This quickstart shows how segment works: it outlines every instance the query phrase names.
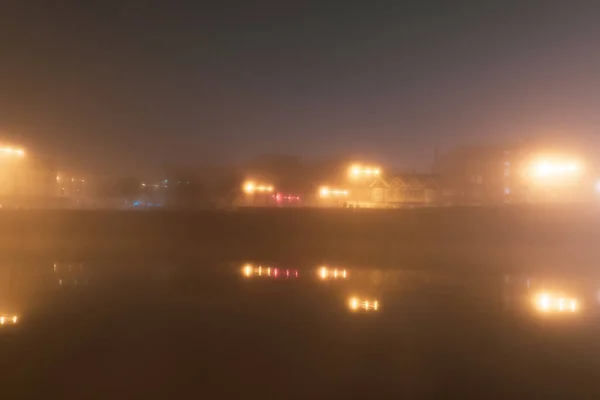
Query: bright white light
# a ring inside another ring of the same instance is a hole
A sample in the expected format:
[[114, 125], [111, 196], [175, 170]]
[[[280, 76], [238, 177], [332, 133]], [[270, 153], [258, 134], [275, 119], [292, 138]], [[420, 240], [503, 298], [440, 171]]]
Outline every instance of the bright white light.
[[545, 180], [556, 178], [565, 178], [578, 176], [582, 171], [582, 165], [580, 162], [573, 160], [542, 160], [531, 163], [531, 175], [533, 178]]

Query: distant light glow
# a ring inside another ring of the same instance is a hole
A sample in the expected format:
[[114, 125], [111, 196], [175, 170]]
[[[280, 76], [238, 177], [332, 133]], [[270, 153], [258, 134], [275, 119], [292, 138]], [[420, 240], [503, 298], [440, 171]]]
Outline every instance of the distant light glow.
[[553, 294], [548, 292], [542, 292], [534, 296], [533, 303], [535, 308], [539, 311], [545, 313], [573, 313], [578, 311], [578, 303], [577, 299], [567, 297]]
[[292, 202], [296, 201], [300, 201], [300, 196], [289, 194], [288, 195], [284, 195], [281, 193], [277, 193], [273, 195], [273, 197], [279, 204], [283, 201]]
[[0, 150], [0, 154], [10, 155], [14, 155], [19, 157], [23, 157], [25, 154], [23, 150], [21, 149], [14, 148], [8, 147], [1, 147]]
[[598, 194], [600, 194], [600, 180], [598, 180], [595, 185], [595, 189]]
[[259, 185], [252, 181], [248, 181], [244, 183], [243, 187], [243, 191], [248, 194], [252, 194], [258, 192], [273, 192], [274, 188], [272, 185], [267, 185], [263, 184]]
[[362, 176], [371, 177], [378, 176], [381, 174], [381, 170], [379, 167], [367, 166], [366, 167], [359, 164], [352, 164], [349, 169], [349, 176], [352, 178], [358, 178]]
[[583, 165], [581, 161], [573, 159], [555, 158], [548, 157], [535, 160], [530, 163], [529, 176], [536, 181], [542, 183], [552, 183], [557, 181], [559, 182], [568, 179], [572, 179], [580, 177], [583, 171]]
[[339, 189], [331, 189], [325, 186], [324, 186], [319, 189], [319, 194], [321, 198], [338, 197], [344, 197], [348, 195], [348, 191], [347, 190]]
[[253, 193], [255, 189], [255, 185], [254, 182], [246, 182], [243, 187], [245, 192], [248, 193]]

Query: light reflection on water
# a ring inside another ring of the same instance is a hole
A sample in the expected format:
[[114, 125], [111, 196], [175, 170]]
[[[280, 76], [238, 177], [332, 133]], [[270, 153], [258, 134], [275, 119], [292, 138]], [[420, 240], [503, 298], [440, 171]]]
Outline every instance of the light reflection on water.
[[[571, 273], [568, 277], [546, 276], [542, 274], [504, 274], [493, 272], [458, 273], [442, 269], [385, 269], [370, 267], [318, 264], [306, 267], [291, 267], [269, 263], [252, 263], [238, 264], [235, 268], [246, 283], [239, 287], [223, 267], [207, 268], [202, 266], [156, 265], [143, 265], [130, 270], [126, 262], [114, 268], [109, 264], [66, 261], [56, 261], [45, 264], [0, 265], [0, 325], [6, 326], [20, 322], [34, 308], [44, 308], [44, 302], [39, 299], [55, 296], [54, 291], [72, 288], [80, 292], [94, 286], [92, 276], [103, 277], [104, 286], [109, 287], [125, 277], [139, 279], [140, 288], [152, 281], [155, 286], [165, 288], [161, 295], [169, 296], [177, 293], [176, 288], [169, 292], [173, 284], [181, 284], [176, 277], [183, 276], [186, 284], [191, 286], [212, 280], [214, 290], [192, 291], [187, 296], [214, 296], [214, 303], [229, 303], [235, 307], [232, 297], [246, 296], [280, 301], [304, 294], [307, 299], [315, 298], [316, 305], [311, 308], [309, 299], [303, 312], [309, 314], [323, 308], [326, 301], [333, 310], [375, 311], [380, 315], [391, 318], [406, 312], [443, 312], [447, 309], [453, 311], [460, 307], [471, 312], [488, 309], [491, 313], [521, 315], [531, 317], [559, 318], [563, 316], [584, 316], [588, 318], [599, 315], [600, 307], [597, 298], [599, 280]], [[259, 282], [271, 282], [280, 289], [273, 291]], [[278, 286], [277, 282], [290, 281], [293, 286]], [[72, 297], [79, 292], [69, 292]]]
[[[187, 373], [194, 381], [196, 372], [177, 360], [197, 360], [208, 367], [197, 374], [211, 374], [221, 391], [232, 379], [245, 379], [243, 391], [257, 382], [262, 385], [265, 369], [276, 376], [269, 385], [283, 382], [281, 388], [289, 388], [287, 371], [315, 389], [330, 388], [335, 398], [350, 398], [360, 388], [364, 398], [443, 398], [447, 383], [463, 382], [466, 389], [472, 388], [474, 379], [491, 384], [513, 380], [517, 389], [525, 382], [544, 386], [565, 381], [548, 379], [559, 367], [561, 379], [575, 369], [578, 386], [584, 377], [594, 384], [597, 359], [594, 349], [598, 324], [588, 323], [600, 315], [597, 297], [600, 277], [591, 274], [507, 273], [496, 270], [457, 270], [442, 265], [434, 269], [383, 268], [349, 264], [316, 262], [311, 264], [264, 262], [133, 262], [129, 261], [49, 262], [0, 264], [0, 316], [7, 318], [0, 331], [0, 341], [9, 338], [15, 345], [1, 359], [12, 364], [19, 360], [23, 372], [36, 366], [45, 374], [49, 367], [45, 364], [40, 367], [37, 355], [51, 353], [52, 365], [70, 366], [66, 375], [64, 367], [56, 368], [61, 377], [74, 375], [89, 382], [117, 382], [111, 370], [125, 364], [118, 376], [134, 376], [144, 386], [173, 370], [175, 378], [165, 380], [172, 387], [177, 385], [177, 377]], [[371, 391], [382, 387], [403, 388], [409, 385], [416, 393], [371, 397]], [[444, 390], [428, 397], [429, 389], [437, 384]], [[501, 398], [530, 398], [511, 394]], [[351, 387], [356, 381], [367, 386]], [[18, 324], [10, 324], [15, 315]], [[471, 398], [489, 398], [484, 394]]]

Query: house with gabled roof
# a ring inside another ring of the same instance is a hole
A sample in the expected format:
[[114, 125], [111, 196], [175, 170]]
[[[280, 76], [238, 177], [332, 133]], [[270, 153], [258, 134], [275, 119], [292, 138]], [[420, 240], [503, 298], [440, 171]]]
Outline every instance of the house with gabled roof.
[[370, 186], [370, 201], [378, 205], [392, 207], [406, 205], [422, 205], [435, 203], [441, 199], [441, 188], [436, 176], [428, 174], [412, 174], [398, 174], [386, 179], [382, 177], [378, 177]]

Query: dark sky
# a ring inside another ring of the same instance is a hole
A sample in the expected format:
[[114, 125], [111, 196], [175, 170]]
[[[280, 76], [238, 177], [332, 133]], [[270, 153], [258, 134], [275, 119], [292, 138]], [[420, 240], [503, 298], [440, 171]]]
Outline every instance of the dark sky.
[[235, 162], [263, 153], [284, 153], [321, 157], [338, 154], [359, 153], [390, 165], [425, 169], [436, 146], [443, 150], [457, 145], [509, 141], [546, 133], [566, 133], [593, 139], [600, 125], [600, 3], [593, 1], [357, 1], [315, 2], [301, 1], [239, 2], [179, 1], [91, 1], [5, 0], [0, 3], [0, 130], [21, 136], [30, 148], [91, 168], [139, 171], [168, 162]]

